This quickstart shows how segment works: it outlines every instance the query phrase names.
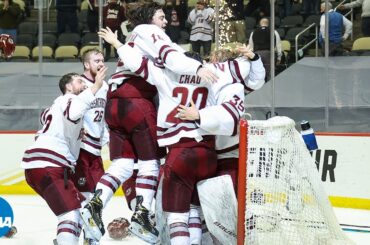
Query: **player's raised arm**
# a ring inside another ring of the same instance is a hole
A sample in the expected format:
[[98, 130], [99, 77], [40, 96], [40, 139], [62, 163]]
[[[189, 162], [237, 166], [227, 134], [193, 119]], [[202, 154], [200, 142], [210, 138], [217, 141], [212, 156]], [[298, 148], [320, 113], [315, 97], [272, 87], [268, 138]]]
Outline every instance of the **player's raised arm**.
[[211, 106], [206, 107], [200, 110], [195, 107], [194, 103], [191, 103], [190, 106], [180, 105], [178, 109], [180, 119], [185, 120], [196, 121], [198, 126], [203, 129], [213, 134], [218, 135], [226, 135], [231, 136], [236, 135], [238, 123], [240, 118], [244, 113], [244, 86], [240, 83], [232, 83], [222, 88], [219, 93], [217, 100], [217, 105]]
[[100, 37], [104, 39], [104, 41], [105, 41], [113, 46], [117, 49], [121, 46], [124, 45], [118, 40], [118, 36], [117, 32], [118, 31], [114, 32], [108, 27], [107, 28], [103, 28], [98, 31], [99, 38]]
[[[241, 72], [241, 74], [244, 80], [244, 84], [249, 92], [260, 89], [263, 85], [264, 85], [265, 81], [266, 72], [261, 59], [258, 54], [255, 54], [252, 49], [248, 44], [247, 46], [243, 46], [238, 48], [238, 52], [242, 54], [244, 58], [248, 59], [250, 62], [250, 66], [249, 71], [245, 70], [245, 69], [242, 63], [239, 65]], [[237, 60], [233, 63], [237, 62], [239, 60]]]
[[[200, 77], [205, 81], [210, 82], [216, 82], [218, 78], [216, 74], [211, 70], [207, 68], [202, 66], [200, 62], [185, 56], [183, 50], [178, 50], [176, 45], [173, 44], [166, 34], [155, 25], [141, 25], [134, 29], [135, 33], [132, 37], [133, 42], [141, 48], [145, 46], [145, 51], [149, 51], [149, 52], [154, 58], [158, 57], [164, 64], [166, 68], [178, 74], [198, 75]], [[151, 26], [149, 32], [145, 27]]]
[[163, 72], [161, 68], [154, 66], [153, 62], [148, 59], [144, 57], [136, 50], [132, 46], [136, 45], [132, 42], [124, 45], [120, 42], [117, 37], [117, 33], [113, 33], [109, 27], [105, 28], [107, 29], [102, 28], [97, 34], [104, 39], [104, 40], [112, 45], [116, 48], [120, 58], [126, 68], [127, 68], [138, 75], [142, 77], [150, 83], [154, 84], [158, 81], [163, 81]]

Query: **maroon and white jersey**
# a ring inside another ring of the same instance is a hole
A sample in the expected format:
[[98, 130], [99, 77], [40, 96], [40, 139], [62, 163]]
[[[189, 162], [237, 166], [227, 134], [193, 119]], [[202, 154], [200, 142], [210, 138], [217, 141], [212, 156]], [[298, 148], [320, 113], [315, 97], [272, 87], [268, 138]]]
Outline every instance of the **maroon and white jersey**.
[[[227, 158], [236, 158], [240, 155], [238, 154], [239, 142], [238, 127], [240, 117], [244, 114], [244, 93], [253, 91], [261, 88], [265, 82], [265, 71], [261, 59], [259, 58], [255, 61], [249, 61], [237, 59], [228, 61], [225, 63], [217, 63], [213, 65], [220, 67], [226, 63], [231, 74], [229, 78], [225, 77], [225, 79], [233, 79], [234, 75], [238, 73], [235, 68], [238, 66], [240, 76], [235, 76], [244, 78], [236, 83], [234, 82], [229, 85], [225, 86], [219, 91], [219, 95], [217, 97], [217, 105], [204, 108], [204, 109], [199, 110], [200, 120], [199, 126], [215, 135], [216, 135], [216, 150], [218, 155], [218, 159]], [[239, 113], [231, 113], [234, 109]]]
[[[108, 87], [108, 85], [104, 82], [102, 87], [99, 89], [95, 95], [95, 100], [91, 104], [89, 110], [84, 114], [83, 121], [83, 126], [85, 134], [82, 140], [81, 148], [97, 156], [101, 156], [101, 149], [109, 140], [109, 135], [106, 124], [104, 118], [105, 109]], [[83, 75], [81, 75], [87, 87], [93, 86], [94, 82]]]
[[107, 96], [108, 100], [112, 98], [144, 98], [152, 100], [157, 93], [156, 87], [148, 83], [142, 78], [137, 76], [137, 75], [126, 68], [120, 59], [117, 64], [117, 67], [115, 72], [108, 81], [109, 86], [109, 90]]
[[66, 94], [57, 98], [51, 107], [45, 110], [41, 115], [41, 121], [44, 122], [42, 129], [37, 132], [37, 138], [31, 147], [26, 150], [21, 165], [23, 169], [53, 167], [68, 167], [74, 169], [74, 166], [79, 154], [81, 142], [83, 135], [83, 114], [90, 108], [90, 104], [95, 100], [95, 97], [90, 89], [85, 90], [77, 96], [73, 94]]
[[155, 25], [151, 24], [142, 24], [135, 27], [130, 38], [128, 42], [135, 43], [135, 48], [136, 46], [143, 56], [145, 56], [152, 60], [156, 65], [161, 66], [163, 65], [170, 70], [178, 74], [182, 74], [195, 75], [201, 63], [184, 55], [184, 50], [179, 46], [175, 43], [173, 43], [166, 33], [162, 29]]
[[[246, 70], [249, 75], [249, 70], [248, 61], [243, 58], [229, 62], [221, 63], [214, 65], [210, 65], [210, 69], [212, 69], [219, 78], [218, 82], [212, 85], [202, 80], [199, 76], [185, 75], [179, 75], [166, 69], [160, 67], [146, 58], [141, 56], [139, 52], [135, 48], [125, 45], [118, 49], [118, 53], [126, 66], [149, 82], [157, 87], [159, 95], [159, 105], [157, 123], [157, 130], [158, 142], [160, 146], [168, 146], [176, 143], [182, 138], [194, 138], [198, 141], [202, 140], [204, 135], [208, 135], [213, 134], [209, 128], [205, 129], [199, 127], [196, 122], [179, 120], [177, 110], [178, 105], [189, 105], [191, 100], [194, 102], [198, 109], [200, 109], [217, 104], [217, 98], [220, 94], [221, 89], [226, 85], [239, 82], [250, 81], [243, 75]], [[229, 109], [227, 113], [235, 114], [231, 117], [237, 118], [239, 113], [233, 104], [229, 103], [225, 106]], [[257, 82], [244, 83], [252, 89], [257, 88]], [[240, 62], [245, 64], [240, 71]], [[212, 128], [212, 125], [207, 126]]]
[[[137, 25], [133, 31], [128, 42], [136, 47], [138, 51], [143, 56], [147, 57], [155, 63], [159, 68], [164, 66], [167, 68], [178, 74], [184, 74], [195, 75], [201, 64], [200, 62], [189, 58], [184, 55], [184, 50], [170, 39], [164, 31], [156, 25], [150, 24]], [[144, 98], [151, 99], [156, 95], [157, 91], [153, 85], [147, 83], [143, 78], [138, 79], [136, 74], [127, 69], [121, 59], [118, 62], [116, 72], [111, 77], [108, 82], [110, 89], [108, 93], [108, 99], [116, 97], [135, 98]]]

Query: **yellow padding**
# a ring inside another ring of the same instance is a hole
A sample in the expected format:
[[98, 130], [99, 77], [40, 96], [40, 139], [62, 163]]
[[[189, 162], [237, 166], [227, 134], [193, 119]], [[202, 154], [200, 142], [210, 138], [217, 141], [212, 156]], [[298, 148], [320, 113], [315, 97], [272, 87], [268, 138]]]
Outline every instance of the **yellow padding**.
[[[18, 183], [13, 185], [0, 185], [0, 195], [3, 194], [16, 194], [21, 195], [34, 194], [38, 194], [25, 182], [27, 181], [22, 181]], [[115, 195], [119, 196], [123, 196], [123, 192], [121, 188], [120, 188], [116, 191]]]
[[359, 209], [363, 209], [370, 210], [370, 199], [356, 198], [345, 197], [335, 196], [329, 196], [329, 199], [332, 205], [336, 207], [348, 208]]
[[24, 176], [24, 172], [22, 172], [24, 171], [20, 172], [14, 175], [9, 177], [2, 180], [0, 180], [0, 186], [8, 182], [18, 178]]

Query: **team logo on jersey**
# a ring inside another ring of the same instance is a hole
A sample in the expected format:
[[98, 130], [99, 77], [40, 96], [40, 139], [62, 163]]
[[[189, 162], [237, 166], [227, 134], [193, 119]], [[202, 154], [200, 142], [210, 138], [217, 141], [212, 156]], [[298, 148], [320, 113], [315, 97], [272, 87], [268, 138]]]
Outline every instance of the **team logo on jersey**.
[[84, 177], [80, 177], [78, 180], [78, 185], [80, 186], [84, 186], [86, 183], [86, 178]]
[[13, 210], [12, 209], [9, 203], [4, 199], [0, 197], [0, 237], [1, 237], [8, 234], [13, 224], [14, 220]]
[[127, 196], [129, 196], [130, 195], [132, 191], [131, 187], [125, 190], [126, 197]]

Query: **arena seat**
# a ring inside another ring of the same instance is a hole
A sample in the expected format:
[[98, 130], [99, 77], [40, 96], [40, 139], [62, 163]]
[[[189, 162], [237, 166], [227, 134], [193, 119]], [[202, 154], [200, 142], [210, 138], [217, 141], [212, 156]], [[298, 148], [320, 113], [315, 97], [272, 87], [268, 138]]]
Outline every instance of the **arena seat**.
[[[42, 57], [47, 60], [50, 61], [54, 60], [53, 59], [53, 49], [51, 47], [47, 46], [42, 46]], [[31, 55], [33, 60], [37, 60], [39, 56], [39, 47], [37, 46], [33, 48], [32, 51]]]
[[356, 39], [353, 44], [352, 47], [352, 51], [365, 50], [370, 50], [370, 37], [363, 37]]
[[11, 59], [13, 61], [29, 61], [30, 57], [30, 55], [31, 51], [30, 51], [29, 47], [20, 45], [17, 45]]
[[65, 45], [67, 46], [59, 46], [55, 51], [55, 59], [58, 61], [66, 61], [64, 60], [73, 61], [79, 61], [79, 59], [77, 59], [78, 55], [78, 48], [75, 46], [69, 45]]

